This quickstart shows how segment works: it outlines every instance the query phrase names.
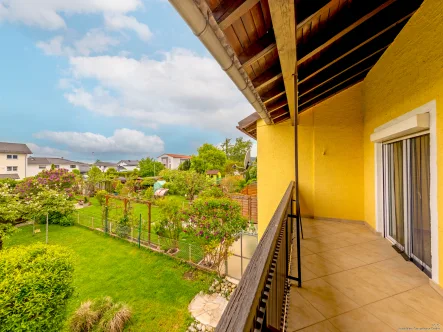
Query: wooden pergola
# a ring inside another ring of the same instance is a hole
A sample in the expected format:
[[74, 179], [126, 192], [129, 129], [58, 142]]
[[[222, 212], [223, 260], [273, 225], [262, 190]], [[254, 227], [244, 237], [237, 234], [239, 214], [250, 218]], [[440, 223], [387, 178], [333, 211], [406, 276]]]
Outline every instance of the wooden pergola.
[[[369, 71], [383, 54], [409, 19], [421, 4], [423, 0], [245, 0], [194, 0], [202, 9], [202, 3], [206, 4], [231, 48], [261, 99], [271, 120], [275, 124], [294, 118], [295, 112], [303, 112], [347, 88], [363, 80]], [[250, 136], [256, 138], [256, 126], [249, 116], [240, 122], [238, 128]]]

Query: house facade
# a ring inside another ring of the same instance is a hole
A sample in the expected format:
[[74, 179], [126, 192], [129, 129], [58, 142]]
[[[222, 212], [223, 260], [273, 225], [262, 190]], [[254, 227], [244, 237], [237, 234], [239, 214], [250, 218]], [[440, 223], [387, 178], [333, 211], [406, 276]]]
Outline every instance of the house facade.
[[102, 172], [106, 172], [108, 169], [112, 168], [116, 170], [117, 171], [119, 166], [118, 165], [117, 163], [109, 162], [105, 162], [99, 161], [93, 164], [93, 166], [95, 166], [99, 168]]
[[165, 167], [165, 168], [174, 170], [179, 168], [180, 164], [186, 161], [191, 159], [191, 156], [186, 155], [174, 154], [164, 154], [158, 157], [157, 156], [157, 161], [161, 162]]
[[136, 170], [134, 169], [139, 169], [139, 160], [122, 160], [117, 163], [118, 169], [118, 171], [122, 172], [131, 171]]
[[7, 178], [22, 179], [28, 176], [27, 171], [27, 159], [28, 155], [32, 154], [32, 151], [28, 148], [26, 144], [0, 142], [0, 176], [3, 178]]
[[256, 111], [253, 117], [239, 123], [238, 129], [257, 140], [258, 193], [258, 228], [260, 243], [222, 317], [216, 331], [296, 331], [309, 326], [310, 330], [359, 331], [363, 325], [374, 331], [409, 328], [430, 329], [435, 321], [442, 325], [443, 293], [443, 152], [441, 145], [443, 134], [443, 43], [443, 3], [438, 0], [388, 1], [326, 1], [322, 2], [283, 0], [249, 1], [169, 0]]
[[80, 171], [80, 173], [85, 173], [89, 170], [90, 166], [88, 164], [82, 163], [77, 162], [62, 158], [46, 157], [36, 157], [30, 156], [27, 161], [27, 176], [34, 176], [42, 171], [51, 169], [52, 165], [57, 169], [65, 169], [71, 171], [76, 169]]

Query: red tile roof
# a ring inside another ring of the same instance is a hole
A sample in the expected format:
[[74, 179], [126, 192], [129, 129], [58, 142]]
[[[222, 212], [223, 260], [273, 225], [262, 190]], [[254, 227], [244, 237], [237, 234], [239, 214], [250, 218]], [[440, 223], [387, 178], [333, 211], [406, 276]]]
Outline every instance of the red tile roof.
[[211, 175], [217, 175], [219, 172], [219, 170], [208, 170], [207, 169], [206, 174]]

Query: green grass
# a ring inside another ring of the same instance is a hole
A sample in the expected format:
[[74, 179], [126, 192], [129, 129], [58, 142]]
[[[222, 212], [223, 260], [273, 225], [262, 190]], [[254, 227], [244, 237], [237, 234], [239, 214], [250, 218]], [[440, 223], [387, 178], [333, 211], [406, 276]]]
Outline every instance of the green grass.
[[[194, 296], [201, 290], [207, 290], [214, 276], [203, 272], [194, 270], [187, 265], [161, 254], [138, 248], [134, 245], [78, 226], [66, 227], [50, 225], [49, 230], [49, 243], [62, 245], [68, 247], [74, 251], [76, 255], [74, 278], [75, 293], [68, 303], [67, 310], [69, 316], [83, 301], [104, 296], [110, 296], [116, 301], [122, 301], [126, 303], [132, 308], [133, 316], [131, 324], [127, 327], [126, 331], [184, 331], [190, 322], [190, 317], [187, 307]], [[44, 225], [38, 225], [42, 232], [32, 236], [32, 226], [24, 227], [4, 244], [6, 248], [15, 245], [24, 245], [45, 240]], [[192, 272], [192, 278], [188, 279], [189, 272]]]

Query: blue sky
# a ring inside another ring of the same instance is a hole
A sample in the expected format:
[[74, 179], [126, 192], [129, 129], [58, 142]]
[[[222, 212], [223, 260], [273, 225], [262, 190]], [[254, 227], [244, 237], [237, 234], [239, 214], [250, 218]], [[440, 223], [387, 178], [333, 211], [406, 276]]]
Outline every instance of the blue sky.
[[43, 0], [32, 2], [25, 0], [0, 0], [0, 41], [3, 46], [0, 55], [0, 141], [28, 143], [36, 156], [56, 156], [87, 161], [98, 159], [105, 160], [133, 159], [148, 156], [156, 156], [164, 152], [191, 154], [204, 142], [219, 144], [224, 138], [243, 136], [234, 128], [238, 121], [254, 111], [167, 1], [159, 0], [63, 0]]

